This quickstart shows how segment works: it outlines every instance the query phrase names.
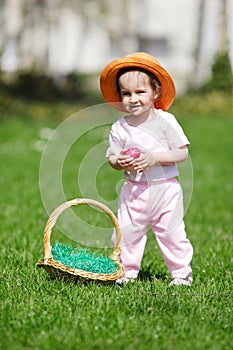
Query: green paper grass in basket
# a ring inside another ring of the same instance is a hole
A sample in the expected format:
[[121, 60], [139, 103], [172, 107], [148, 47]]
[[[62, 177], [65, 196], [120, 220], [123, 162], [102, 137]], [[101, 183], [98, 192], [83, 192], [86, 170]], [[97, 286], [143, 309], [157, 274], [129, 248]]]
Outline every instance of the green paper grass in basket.
[[105, 257], [101, 254], [97, 256], [96, 252], [92, 252], [88, 249], [78, 247], [73, 249], [71, 245], [67, 244], [63, 244], [56, 242], [52, 248], [52, 252], [54, 260], [59, 262], [65, 265], [70, 268], [74, 268], [80, 270], [101, 274], [111, 274], [116, 272], [120, 268], [112, 259]]

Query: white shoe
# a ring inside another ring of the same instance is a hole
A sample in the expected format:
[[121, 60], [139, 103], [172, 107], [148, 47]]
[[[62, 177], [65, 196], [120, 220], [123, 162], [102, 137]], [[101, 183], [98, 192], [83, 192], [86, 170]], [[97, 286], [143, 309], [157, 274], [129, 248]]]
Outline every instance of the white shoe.
[[130, 278], [124, 277], [116, 280], [116, 284], [120, 285], [124, 285], [130, 282], [134, 282], [135, 280], [135, 278]]
[[177, 285], [176, 286], [182, 285], [191, 286], [192, 282], [193, 282], [193, 278], [190, 276], [185, 277], [187, 278], [175, 278], [170, 282], [169, 286]]

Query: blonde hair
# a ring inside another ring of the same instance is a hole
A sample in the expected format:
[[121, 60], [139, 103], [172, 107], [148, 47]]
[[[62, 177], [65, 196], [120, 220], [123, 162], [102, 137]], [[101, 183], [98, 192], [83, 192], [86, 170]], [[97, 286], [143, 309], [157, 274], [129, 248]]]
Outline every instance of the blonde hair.
[[116, 85], [116, 89], [119, 96], [121, 97], [121, 93], [119, 84], [119, 80], [122, 75], [128, 72], [134, 71], [135, 72], [141, 72], [146, 74], [149, 78], [150, 84], [153, 90], [157, 92], [159, 96], [157, 99], [158, 101], [160, 97], [162, 92], [161, 87], [162, 87], [160, 82], [159, 80], [154, 74], [149, 71], [142, 68], [134, 67], [126, 67], [128, 68], [123, 68], [119, 70], [117, 74], [115, 83]]

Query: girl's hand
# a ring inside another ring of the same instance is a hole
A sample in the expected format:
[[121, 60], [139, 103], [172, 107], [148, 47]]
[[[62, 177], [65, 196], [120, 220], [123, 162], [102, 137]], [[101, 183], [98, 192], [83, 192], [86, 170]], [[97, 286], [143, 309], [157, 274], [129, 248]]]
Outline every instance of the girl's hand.
[[134, 160], [131, 164], [131, 165], [135, 171], [142, 172], [144, 171], [150, 167], [154, 166], [156, 164], [156, 160], [152, 152], [151, 152], [144, 150], [142, 151], [141, 152], [140, 157]]
[[118, 158], [118, 163], [121, 168], [125, 170], [132, 170], [134, 168], [133, 165], [135, 160], [134, 157], [130, 156], [131, 155], [125, 154], [125, 151], [127, 150], [123, 149], [121, 152], [119, 157]]

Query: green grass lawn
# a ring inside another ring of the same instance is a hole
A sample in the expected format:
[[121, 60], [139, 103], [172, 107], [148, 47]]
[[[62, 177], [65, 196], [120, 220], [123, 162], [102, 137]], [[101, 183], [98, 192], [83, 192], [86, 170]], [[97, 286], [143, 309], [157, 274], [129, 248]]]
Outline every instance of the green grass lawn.
[[[232, 348], [233, 320], [232, 295], [232, 253], [233, 173], [232, 150], [233, 120], [230, 108], [230, 99], [217, 95], [211, 95], [206, 98], [186, 98], [174, 104], [173, 110], [191, 142], [190, 153], [194, 175], [194, 185], [192, 199], [185, 217], [187, 232], [194, 247], [193, 270], [194, 283], [192, 287], [168, 287], [170, 277], [154, 239], [150, 231], [140, 277], [135, 283], [120, 288], [115, 285], [77, 284], [51, 280], [45, 271], [36, 268], [37, 261], [43, 257], [43, 232], [48, 216], [41, 201], [39, 182], [39, 169], [43, 146], [40, 134], [42, 128], [55, 128], [59, 125], [58, 119], [51, 117], [55, 111], [59, 114], [59, 108], [21, 103], [6, 111], [0, 123], [0, 134], [1, 146], [0, 159], [1, 207], [0, 258], [1, 262], [0, 315], [0, 349], [29, 350], [77, 349], [98, 350], [106, 349], [127, 350], [208, 350], [227, 350]], [[77, 168], [81, 155], [75, 152], [75, 144], [73, 153], [67, 159], [63, 178], [65, 194], [69, 200], [76, 197], [80, 194], [77, 185]], [[102, 197], [109, 201], [117, 198], [115, 185], [120, 179], [120, 174], [103, 165], [97, 179]], [[83, 140], [84, 152], [96, 142], [104, 141], [106, 133], [95, 133], [95, 138], [90, 138], [87, 134]], [[74, 112], [75, 106], [62, 107], [62, 114]], [[98, 226], [103, 218], [96, 215], [90, 218]], [[58, 237], [66, 243], [66, 237], [58, 232]], [[88, 208], [84, 208], [84, 215], [89, 216]], [[93, 164], [89, 163], [89, 170], [91, 174]]]

